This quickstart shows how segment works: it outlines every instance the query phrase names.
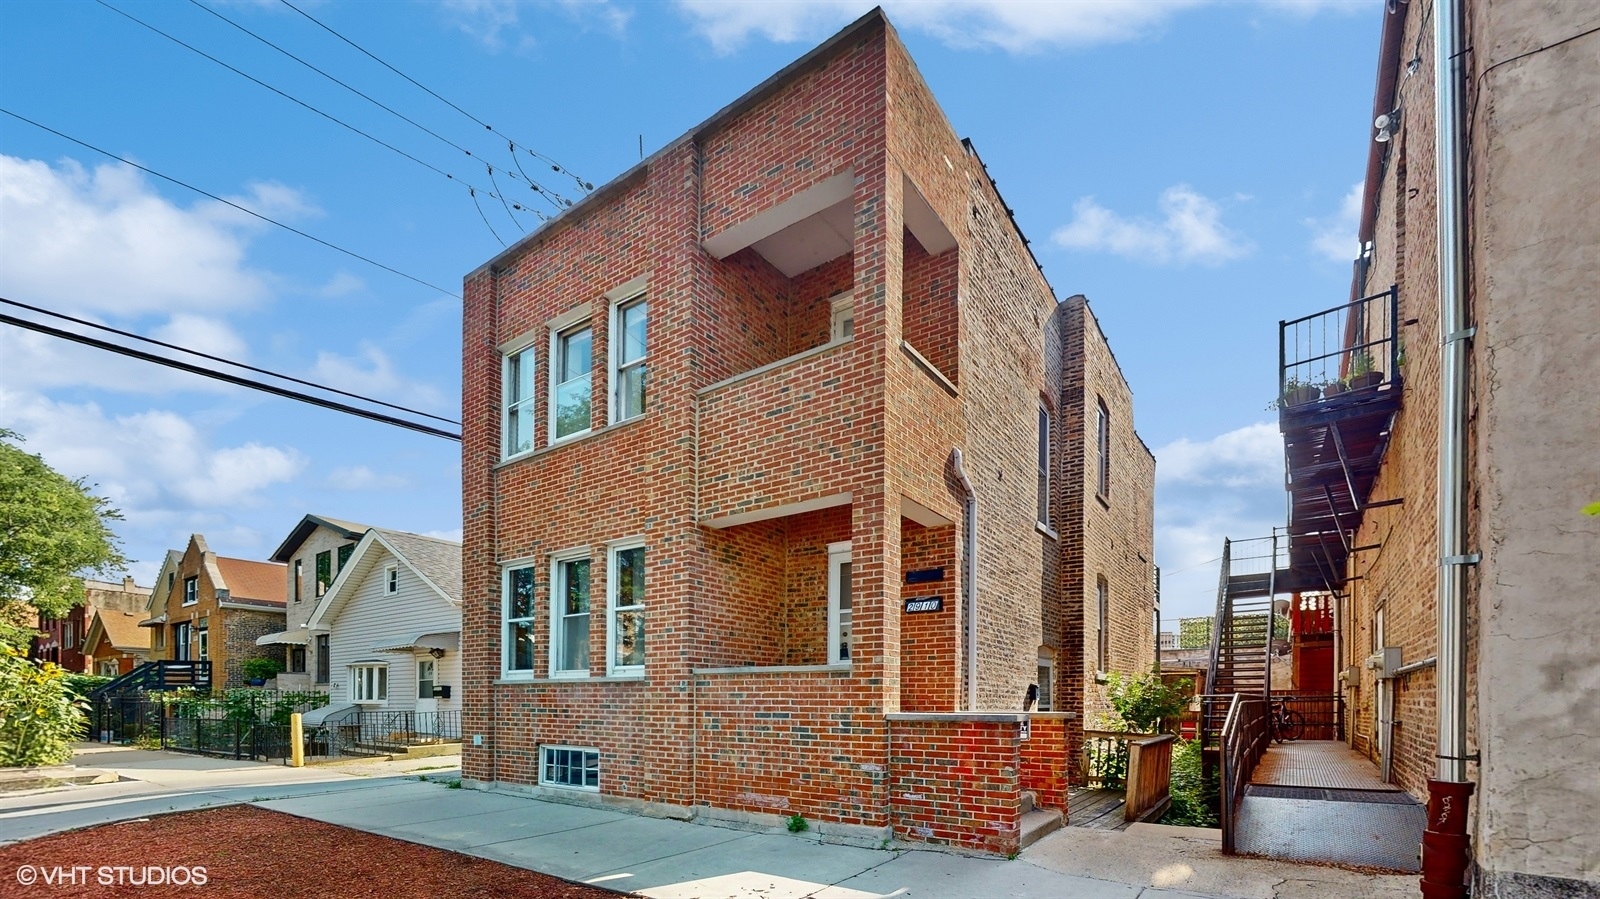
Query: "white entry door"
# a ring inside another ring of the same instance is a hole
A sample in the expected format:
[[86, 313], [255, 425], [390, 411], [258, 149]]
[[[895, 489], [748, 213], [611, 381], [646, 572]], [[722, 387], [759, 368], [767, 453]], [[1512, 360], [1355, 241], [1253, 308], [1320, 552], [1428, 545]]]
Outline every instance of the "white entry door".
[[421, 656], [416, 659], [417, 687], [415, 710], [419, 715], [429, 716], [423, 721], [419, 721], [418, 731], [424, 729], [424, 723], [431, 727], [433, 713], [437, 712], [438, 701], [434, 696], [434, 689], [436, 678], [436, 660], [426, 656]]

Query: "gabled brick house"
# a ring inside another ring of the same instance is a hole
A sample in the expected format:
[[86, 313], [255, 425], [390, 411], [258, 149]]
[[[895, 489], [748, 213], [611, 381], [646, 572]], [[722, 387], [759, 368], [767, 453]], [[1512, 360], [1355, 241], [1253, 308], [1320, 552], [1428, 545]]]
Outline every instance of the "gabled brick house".
[[211, 683], [214, 689], [242, 687], [248, 682], [240, 667], [247, 658], [265, 657], [284, 662], [283, 647], [257, 647], [255, 641], [263, 635], [284, 630], [285, 584], [284, 565], [223, 557], [210, 551], [202, 534], [193, 534], [184, 552], [170, 551], [150, 600], [146, 618], [139, 625], [151, 628], [151, 660], [212, 661]]
[[307, 514], [296, 526], [273, 553], [271, 561], [284, 565], [287, 582], [285, 629], [259, 638], [258, 644], [282, 646], [285, 656], [286, 670], [276, 678], [276, 687], [281, 690], [326, 690], [329, 683], [328, 634], [311, 634], [307, 625], [318, 604], [352, 556], [358, 543], [369, 529], [366, 525], [330, 517]]
[[831, 837], [879, 844], [888, 837], [1014, 851], [1028, 799], [1060, 811], [1086, 699], [1098, 671], [1153, 663], [1152, 458], [1133, 430], [1131, 397], [1083, 298], [1057, 303], [973, 147], [956, 137], [884, 16], [876, 10], [467, 277], [465, 285], [463, 491], [464, 772], [466, 780], [629, 804], [659, 814], [765, 821], [800, 813]]

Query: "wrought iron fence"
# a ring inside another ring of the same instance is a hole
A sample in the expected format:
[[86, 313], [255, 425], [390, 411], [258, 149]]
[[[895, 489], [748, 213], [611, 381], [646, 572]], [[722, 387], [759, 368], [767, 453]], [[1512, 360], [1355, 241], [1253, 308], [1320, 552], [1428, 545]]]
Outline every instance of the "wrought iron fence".
[[306, 731], [307, 755], [313, 757], [367, 756], [408, 750], [413, 747], [459, 742], [461, 738], [461, 711], [424, 712], [352, 709], [348, 712], [330, 718], [322, 724]]
[[1356, 396], [1397, 382], [1403, 354], [1397, 335], [1397, 287], [1386, 291], [1291, 321], [1280, 321], [1280, 395], [1273, 405], [1282, 411], [1345, 395]]
[[1309, 740], [1344, 740], [1343, 698], [1336, 694], [1273, 693], [1271, 698], [1274, 703], [1282, 702], [1285, 712], [1293, 711], [1299, 714], [1302, 726], [1298, 739]]
[[101, 742], [130, 744], [151, 748], [242, 759], [274, 760], [289, 757], [289, 715], [295, 712], [305, 712], [325, 704], [326, 694], [248, 690], [233, 690], [219, 696], [207, 696], [186, 692], [100, 696], [91, 706], [92, 735]]

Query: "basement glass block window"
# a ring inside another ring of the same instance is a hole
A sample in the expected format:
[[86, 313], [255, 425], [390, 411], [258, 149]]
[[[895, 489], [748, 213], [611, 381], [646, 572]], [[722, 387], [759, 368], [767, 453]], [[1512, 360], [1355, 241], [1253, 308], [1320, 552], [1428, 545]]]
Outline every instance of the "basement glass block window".
[[503, 433], [503, 456], [510, 457], [531, 450], [533, 445], [535, 355], [532, 347], [506, 354], [503, 363], [503, 382], [502, 395], [504, 410]]
[[645, 412], [646, 381], [646, 335], [648, 311], [646, 301], [641, 298], [617, 308], [614, 327], [617, 337], [615, 356], [617, 368], [614, 377], [615, 391], [613, 421], [623, 421], [637, 416]]
[[505, 575], [505, 602], [504, 660], [506, 672], [532, 672], [534, 664], [534, 571], [532, 567], [507, 568]]
[[592, 329], [586, 326], [557, 336], [552, 383], [552, 441], [589, 431], [591, 424]]
[[544, 746], [542, 750], [542, 761], [540, 773], [540, 784], [545, 785], [599, 791], [599, 755], [596, 749], [561, 746]]

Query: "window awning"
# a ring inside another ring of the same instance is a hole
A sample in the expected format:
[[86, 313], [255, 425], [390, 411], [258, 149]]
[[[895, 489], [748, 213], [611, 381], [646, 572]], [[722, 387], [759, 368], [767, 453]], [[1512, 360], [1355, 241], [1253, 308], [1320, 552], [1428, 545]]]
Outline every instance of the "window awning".
[[303, 627], [280, 632], [268, 634], [258, 638], [255, 642], [259, 646], [263, 646], [283, 644], [294, 645], [305, 645], [309, 643], [309, 632], [307, 628]]
[[168, 617], [165, 613], [164, 614], [143, 620], [138, 623], [138, 627], [155, 627], [165, 625], [168, 621]]
[[402, 654], [422, 650], [436, 649], [458, 651], [460, 643], [460, 631], [430, 633], [421, 635], [408, 642], [392, 645], [375, 647], [372, 652]]

